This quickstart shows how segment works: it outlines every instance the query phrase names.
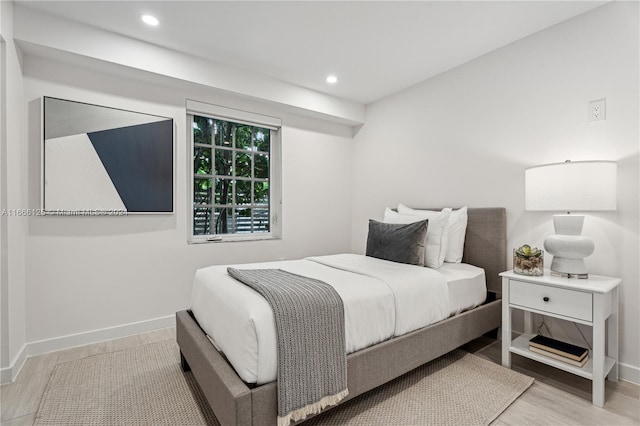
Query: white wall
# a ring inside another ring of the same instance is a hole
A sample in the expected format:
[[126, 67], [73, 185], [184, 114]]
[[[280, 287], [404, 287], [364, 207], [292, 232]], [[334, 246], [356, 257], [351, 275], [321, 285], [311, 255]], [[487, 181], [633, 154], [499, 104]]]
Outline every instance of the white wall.
[[[188, 307], [195, 268], [216, 264], [299, 258], [310, 255], [344, 252], [350, 249], [350, 186], [349, 160], [352, 128], [282, 112], [272, 105], [254, 102], [201, 86], [165, 79], [153, 85], [146, 82], [147, 73], [121, 69], [122, 77], [100, 73], [94, 70], [31, 56], [25, 56], [25, 100], [29, 105], [29, 189], [31, 205], [37, 204], [39, 173], [39, 134], [38, 99], [44, 95], [172, 117], [176, 128], [176, 213], [172, 215], [143, 215], [124, 217], [30, 217], [27, 241], [27, 316], [26, 330], [30, 353], [40, 352], [160, 325], [173, 323], [174, 312]], [[187, 151], [185, 102], [186, 98], [282, 117], [283, 187], [283, 238], [279, 240], [188, 245], [187, 200]], [[339, 206], [339, 214], [332, 214], [334, 206]]]
[[[509, 249], [525, 243], [541, 246], [546, 235], [553, 233], [551, 214], [524, 212], [524, 169], [533, 165], [570, 160], [606, 159], [618, 161], [618, 212], [587, 215], [583, 234], [594, 238], [596, 251], [586, 262], [591, 273], [621, 277], [620, 303], [621, 315], [620, 345], [621, 375], [639, 383], [640, 350], [638, 341], [640, 292], [639, 253], [639, 170], [638, 3], [613, 3], [521, 40], [367, 107], [365, 123], [355, 137], [353, 169], [353, 219], [352, 250], [364, 252], [368, 218], [381, 219], [384, 207], [402, 203], [417, 207], [469, 205], [475, 207], [502, 206], [507, 208]], [[595, 123], [587, 123], [587, 102], [606, 97], [607, 120]], [[549, 321], [554, 335], [582, 343], [572, 324]]]
[[1, 1], [0, 6], [0, 36], [2, 40], [3, 57], [0, 71], [2, 82], [0, 108], [1, 123], [0, 142], [0, 209], [7, 209], [0, 219], [0, 383], [14, 379], [26, 356], [25, 348], [25, 240], [27, 219], [11, 212], [12, 209], [21, 209], [25, 206], [26, 188], [19, 183], [25, 180], [27, 167], [22, 148], [24, 115], [23, 100], [23, 80], [20, 65], [20, 57], [13, 41], [13, 3]]

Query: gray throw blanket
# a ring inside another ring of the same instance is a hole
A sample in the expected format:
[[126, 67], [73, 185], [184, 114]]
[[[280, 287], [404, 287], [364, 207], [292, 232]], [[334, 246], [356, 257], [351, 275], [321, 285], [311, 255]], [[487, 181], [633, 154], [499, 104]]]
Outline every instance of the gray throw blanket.
[[347, 396], [346, 354], [344, 308], [342, 300], [333, 287], [321, 281], [276, 269], [265, 269], [243, 270], [227, 268], [229, 275], [253, 289], [263, 296], [270, 304], [274, 313], [277, 343], [277, 354], [278, 426], [287, 426], [292, 421], [297, 421], [319, 412], [324, 407], [334, 405]]

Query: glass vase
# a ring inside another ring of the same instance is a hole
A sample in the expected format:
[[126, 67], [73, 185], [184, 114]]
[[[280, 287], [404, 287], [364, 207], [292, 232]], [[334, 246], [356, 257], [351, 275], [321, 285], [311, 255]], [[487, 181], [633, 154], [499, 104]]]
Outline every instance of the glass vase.
[[544, 272], [544, 251], [541, 251], [539, 255], [535, 256], [524, 256], [520, 254], [514, 248], [513, 253], [513, 267], [514, 273], [523, 275], [534, 276], [542, 276]]

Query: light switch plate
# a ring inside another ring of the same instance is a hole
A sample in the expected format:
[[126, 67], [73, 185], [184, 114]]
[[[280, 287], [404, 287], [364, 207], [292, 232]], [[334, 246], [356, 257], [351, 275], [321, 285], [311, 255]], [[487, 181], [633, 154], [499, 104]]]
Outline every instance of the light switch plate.
[[605, 98], [596, 100], [589, 102], [588, 107], [588, 122], [592, 122], [606, 120], [606, 99]]

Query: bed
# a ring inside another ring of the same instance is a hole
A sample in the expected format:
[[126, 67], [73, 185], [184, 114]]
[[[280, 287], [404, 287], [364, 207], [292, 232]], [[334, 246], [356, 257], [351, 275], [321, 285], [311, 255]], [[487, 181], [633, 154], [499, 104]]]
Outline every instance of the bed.
[[[506, 270], [506, 214], [504, 208], [477, 208], [468, 210], [468, 219], [463, 262], [483, 269], [486, 277], [487, 298], [485, 302], [479, 306], [454, 315], [433, 324], [355, 351], [347, 355], [347, 369], [349, 396], [343, 402], [385, 383], [474, 339], [499, 327], [501, 318], [499, 272]], [[276, 423], [277, 410], [276, 382], [270, 380], [268, 375], [261, 378], [245, 374], [241, 377], [222, 354], [213, 345], [191, 311], [181, 311], [177, 314], [177, 338], [180, 349], [183, 369], [192, 371], [208, 402], [222, 425], [268, 425]], [[455, 270], [449, 272], [454, 278], [461, 273]], [[200, 316], [203, 323], [213, 321]], [[257, 382], [257, 386], [246, 382]]]

